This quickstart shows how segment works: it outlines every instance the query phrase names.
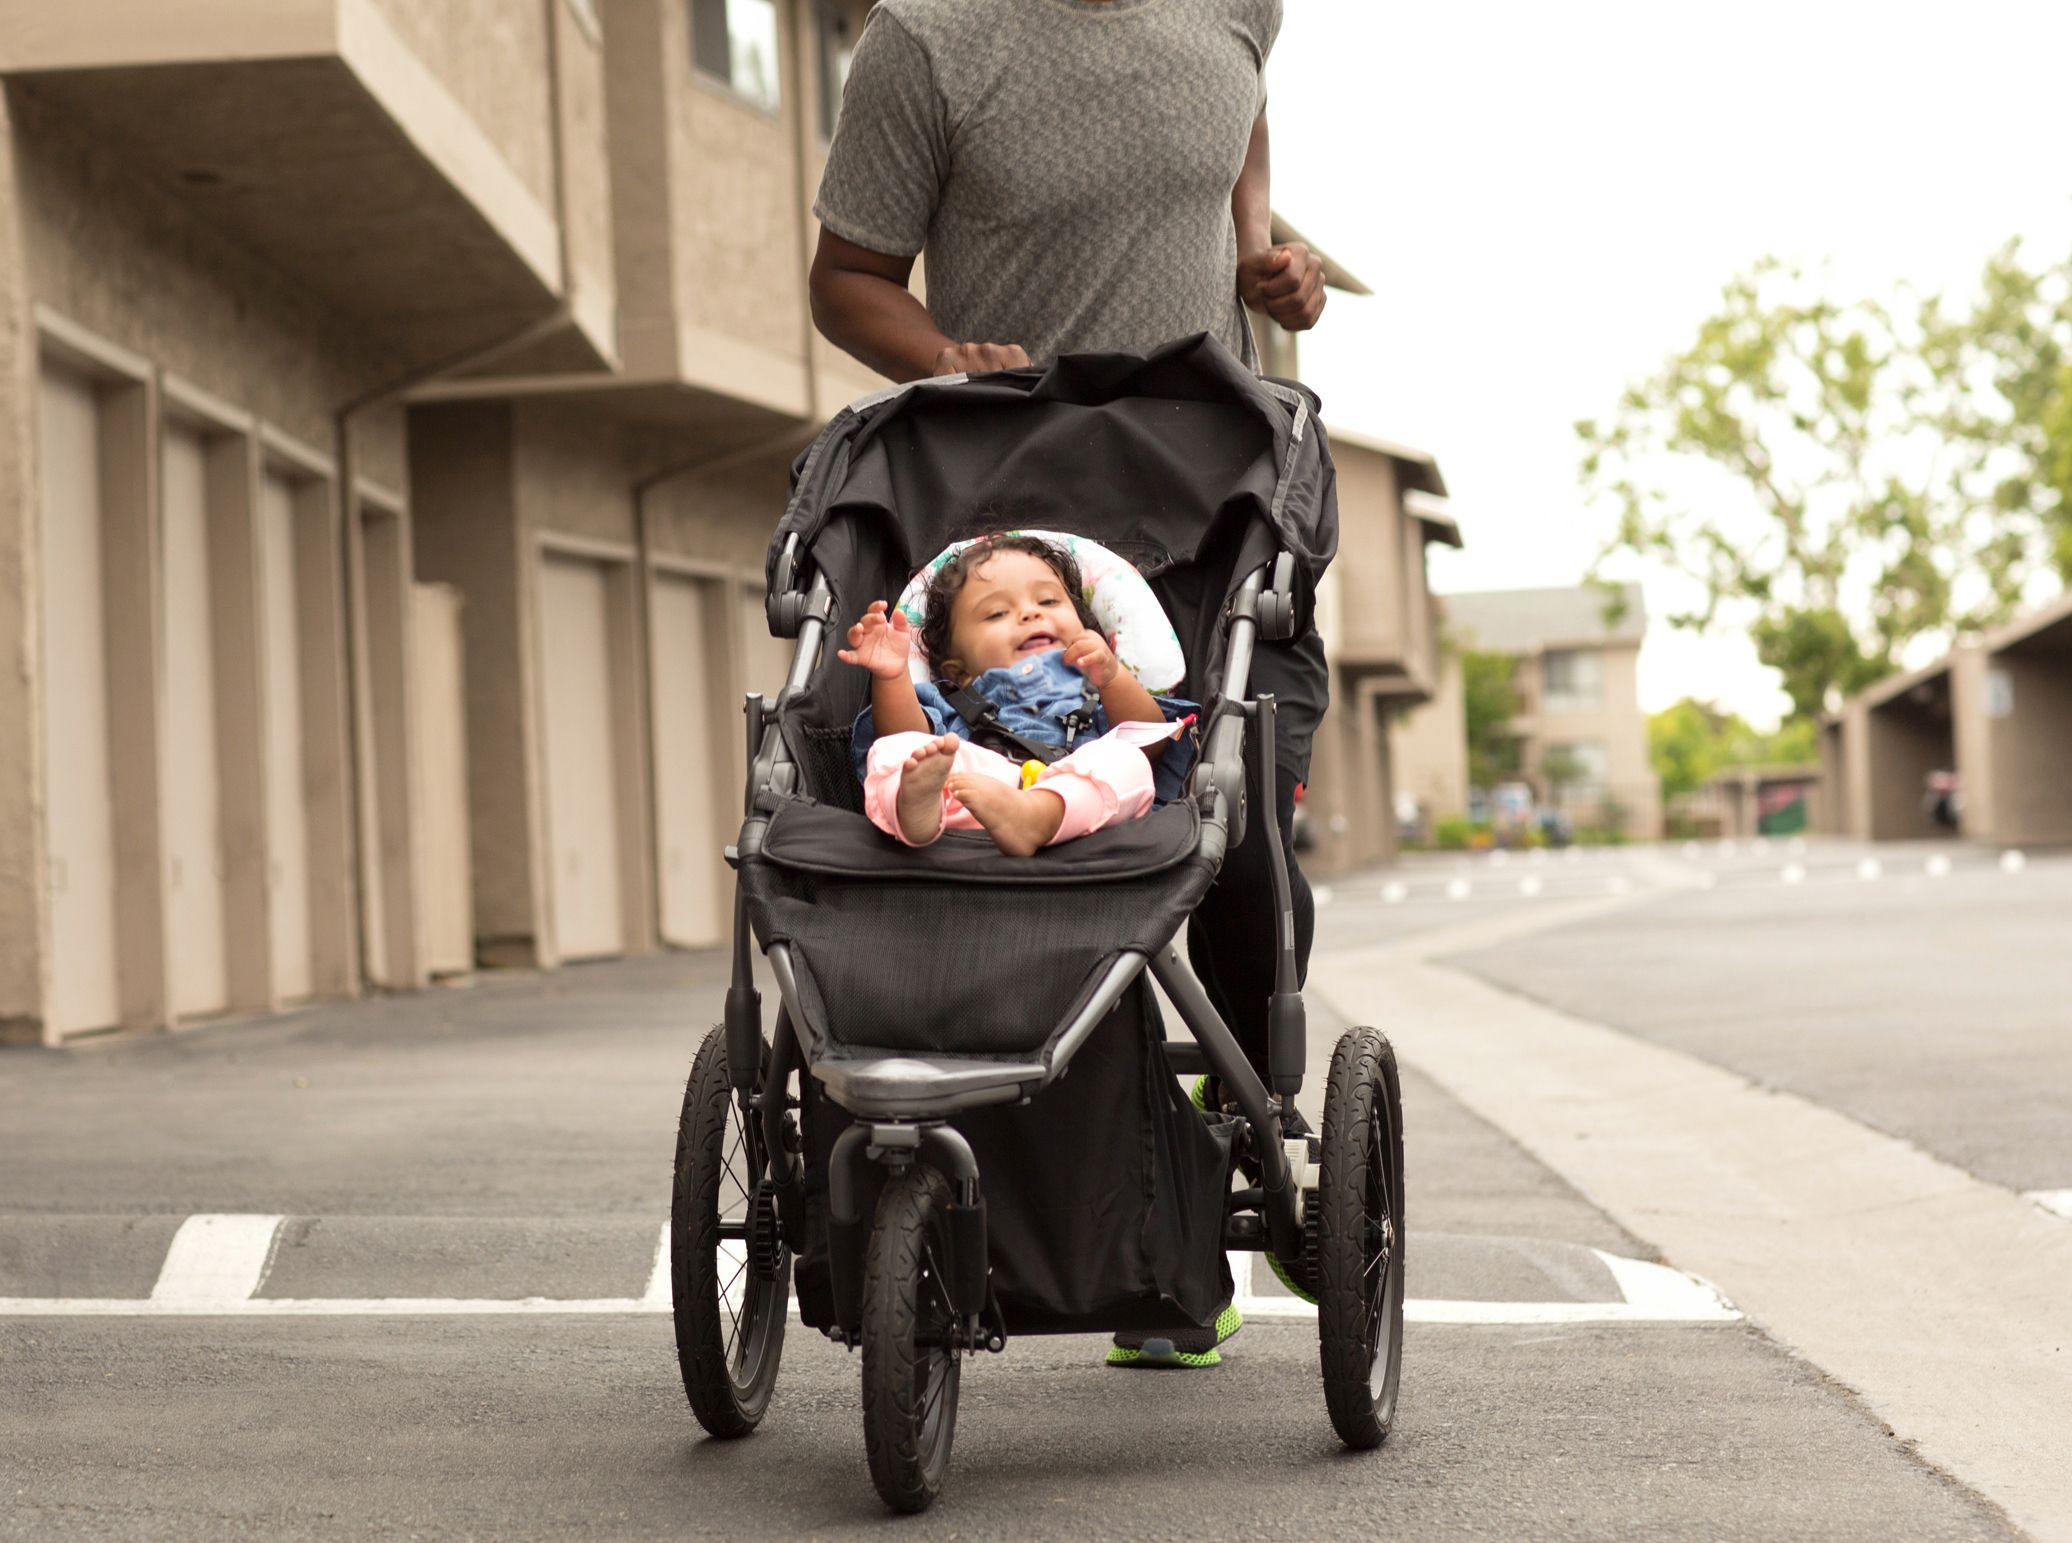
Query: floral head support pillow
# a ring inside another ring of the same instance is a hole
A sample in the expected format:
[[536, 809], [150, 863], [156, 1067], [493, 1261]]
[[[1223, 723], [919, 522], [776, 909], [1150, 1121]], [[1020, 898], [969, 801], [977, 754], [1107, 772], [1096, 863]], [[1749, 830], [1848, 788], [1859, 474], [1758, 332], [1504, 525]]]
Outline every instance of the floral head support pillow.
[[[1119, 659], [1148, 691], [1169, 693], [1181, 684], [1186, 674], [1186, 660], [1172, 625], [1145, 580], [1131, 564], [1107, 548], [1082, 536], [1032, 528], [1005, 533], [1035, 537], [1066, 550], [1079, 567], [1085, 587], [1083, 597]], [[914, 575], [896, 602], [918, 635], [925, 621], [928, 584], [933, 575], [972, 542], [963, 540], [946, 548]], [[909, 655], [910, 673], [917, 684], [932, 680], [931, 665], [917, 646]]]

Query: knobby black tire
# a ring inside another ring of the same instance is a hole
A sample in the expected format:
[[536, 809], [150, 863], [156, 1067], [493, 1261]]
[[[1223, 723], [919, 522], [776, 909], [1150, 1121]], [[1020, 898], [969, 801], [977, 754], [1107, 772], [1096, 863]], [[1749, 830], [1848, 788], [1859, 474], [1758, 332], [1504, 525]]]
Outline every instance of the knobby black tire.
[[1400, 1082], [1392, 1047], [1378, 1031], [1356, 1027], [1342, 1035], [1331, 1060], [1324, 1113], [1317, 1270], [1321, 1370], [1332, 1425], [1346, 1446], [1364, 1450], [1382, 1445], [1394, 1419], [1400, 1374], [1404, 1285], [1404, 1186]]
[[[674, 1326], [679, 1365], [688, 1401], [699, 1423], [715, 1438], [734, 1438], [749, 1435], [765, 1415], [778, 1373], [789, 1302], [790, 1255], [780, 1252], [773, 1280], [758, 1279], [745, 1243], [723, 1250], [719, 1229], [723, 1212], [730, 1221], [748, 1217], [750, 1189], [763, 1172], [760, 1125], [744, 1125], [729, 1082], [724, 1028], [713, 1028], [699, 1049], [687, 1084], [678, 1134], [671, 1212], [671, 1266]], [[728, 1298], [738, 1288], [738, 1306]]]
[[862, 1388], [865, 1440], [872, 1481], [887, 1505], [907, 1514], [925, 1510], [941, 1492], [951, 1452], [961, 1369], [960, 1355], [946, 1340], [954, 1322], [943, 1272], [949, 1263], [946, 1211], [950, 1197], [947, 1181], [933, 1169], [917, 1163], [885, 1183], [868, 1244], [862, 1311]]

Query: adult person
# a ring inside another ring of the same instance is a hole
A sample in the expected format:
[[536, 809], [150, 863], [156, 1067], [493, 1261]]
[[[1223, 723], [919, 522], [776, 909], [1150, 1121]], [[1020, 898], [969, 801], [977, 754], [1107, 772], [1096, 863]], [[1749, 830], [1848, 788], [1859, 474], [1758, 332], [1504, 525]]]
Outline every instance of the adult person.
[[[1271, 240], [1269, 141], [1263, 71], [1282, 19], [1278, 0], [879, 0], [856, 46], [815, 210], [822, 227], [809, 281], [815, 324], [831, 341], [892, 380], [1017, 367], [1070, 351], [1137, 351], [1206, 331], [1252, 369], [1260, 363], [1249, 311], [1293, 332], [1314, 327], [1325, 305], [1323, 263], [1304, 244]], [[1276, 920], [1263, 824], [1255, 818], [1189, 926], [1189, 954], [1205, 987], [1263, 1071]], [[1293, 789], [1306, 778], [1311, 736], [1329, 698], [1321, 641], [1313, 637], [1259, 649], [1253, 683], [1279, 697], [1277, 817], [1291, 861], [1300, 960], [1307, 968], [1314, 904], [1292, 854]], [[1215, 1328], [1147, 1357], [1143, 1336], [1117, 1336], [1116, 1364], [1212, 1365], [1237, 1316], [1228, 1309]], [[908, 288], [916, 259], [925, 254], [927, 303]]]

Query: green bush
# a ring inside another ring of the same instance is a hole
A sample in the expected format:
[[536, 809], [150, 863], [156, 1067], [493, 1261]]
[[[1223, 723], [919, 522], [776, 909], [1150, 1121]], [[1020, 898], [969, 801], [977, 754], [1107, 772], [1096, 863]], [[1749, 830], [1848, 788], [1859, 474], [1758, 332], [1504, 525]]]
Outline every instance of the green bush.
[[1438, 850], [1457, 851], [1469, 849], [1475, 833], [1488, 829], [1486, 825], [1479, 824], [1461, 816], [1454, 816], [1437, 820], [1433, 832], [1433, 844]]

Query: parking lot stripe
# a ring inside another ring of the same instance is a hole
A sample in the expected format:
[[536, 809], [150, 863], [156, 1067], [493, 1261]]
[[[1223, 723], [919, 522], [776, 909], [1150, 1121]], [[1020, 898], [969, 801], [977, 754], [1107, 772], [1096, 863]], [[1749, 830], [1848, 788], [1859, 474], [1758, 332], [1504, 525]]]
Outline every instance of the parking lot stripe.
[[178, 1309], [215, 1310], [243, 1303], [256, 1292], [264, 1278], [283, 1216], [201, 1214], [188, 1217], [173, 1236], [150, 1298], [151, 1302]]
[[672, 1275], [670, 1254], [671, 1226], [666, 1220], [661, 1226], [654, 1262], [641, 1303], [650, 1310], [667, 1309], [672, 1303]]
[[[0, 1317], [308, 1317], [617, 1316], [666, 1314], [672, 1310], [668, 1225], [660, 1229], [654, 1266], [640, 1298], [491, 1298], [413, 1297], [262, 1298], [254, 1296], [280, 1218], [257, 1216], [192, 1217], [182, 1231], [190, 1240], [170, 1250], [161, 1283], [171, 1278], [173, 1287], [146, 1298], [0, 1298]], [[1410, 1298], [1404, 1303], [1407, 1322], [1493, 1326], [1569, 1324], [1703, 1324], [1739, 1321], [1741, 1315], [1705, 1282], [1666, 1267], [1596, 1251], [1624, 1298], [1604, 1301], [1496, 1301]], [[1264, 1323], [1314, 1323], [1317, 1309], [1293, 1296], [1258, 1293], [1254, 1284], [1260, 1256], [1246, 1252], [1229, 1255], [1235, 1286], [1234, 1302], [1248, 1320]], [[727, 1243], [730, 1266], [746, 1264], [740, 1244]]]

